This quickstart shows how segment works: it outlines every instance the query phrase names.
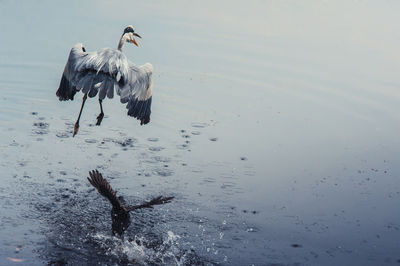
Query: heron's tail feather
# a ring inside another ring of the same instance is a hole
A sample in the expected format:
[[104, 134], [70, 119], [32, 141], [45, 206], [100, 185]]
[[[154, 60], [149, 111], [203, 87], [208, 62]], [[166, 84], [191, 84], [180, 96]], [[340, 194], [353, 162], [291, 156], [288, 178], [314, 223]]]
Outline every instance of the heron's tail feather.
[[106, 96], [109, 98], [113, 98], [114, 90], [114, 86], [115, 80], [109, 75], [102, 72], [98, 72], [90, 70], [86, 70], [81, 72], [77, 75], [75, 79], [76, 87], [81, 88], [83, 93], [85, 94], [87, 93], [90, 98], [95, 97], [99, 92], [99, 99], [103, 100]]
[[100, 86], [99, 91], [99, 99], [103, 100], [106, 96], [109, 98], [113, 98], [114, 84], [114, 80], [110, 77], [105, 75], [105, 77]]
[[85, 72], [87, 73], [79, 73], [76, 84], [77, 87], [82, 89], [82, 92], [85, 94], [89, 93], [93, 85], [93, 82], [95, 77], [95, 73], [90, 73]]

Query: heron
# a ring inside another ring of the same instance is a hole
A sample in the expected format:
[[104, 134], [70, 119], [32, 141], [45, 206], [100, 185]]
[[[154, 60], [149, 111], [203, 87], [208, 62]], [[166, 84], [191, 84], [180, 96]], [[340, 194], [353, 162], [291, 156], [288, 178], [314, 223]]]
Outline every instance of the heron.
[[137, 118], [140, 122], [140, 125], [144, 125], [150, 122], [153, 80], [153, 64], [147, 63], [141, 66], [137, 66], [128, 60], [122, 51], [126, 42], [139, 46], [135, 38], [142, 38], [135, 30], [134, 26], [130, 25], [125, 28], [119, 41], [117, 49], [105, 48], [92, 52], [87, 52], [82, 43], [78, 43], [73, 46], [71, 50], [63, 72], [59, 87], [56, 93], [60, 101], [73, 100], [76, 93], [81, 90], [84, 95], [78, 117], [74, 127], [73, 138], [78, 132], [80, 119], [87, 97], [92, 98], [98, 94], [100, 109], [100, 113], [97, 117], [96, 125], [100, 125], [103, 119], [104, 115], [102, 103], [106, 96], [111, 99], [114, 95], [114, 87], [116, 94], [120, 96], [120, 100], [123, 104], [127, 103], [126, 107], [128, 110], [127, 115]]
[[107, 181], [98, 170], [93, 170], [89, 172], [90, 179], [88, 176], [87, 178], [91, 185], [95, 187], [101, 195], [108, 199], [112, 205], [111, 215], [112, 221], [112, 235], [122, 237], [125, 230], [129, 227], [131, 222], [130, 217], [130, 211], [136, 210], [144, 208], [153, 208], [154, 205], [159, 205], [171, 202], [174, 197], [167, 197], [159, 196], [149, 201], [143, 203], [139, 205], [129, 206], [125, 205], [125, 202], [122, 196], [117, 197], [116, 193]]

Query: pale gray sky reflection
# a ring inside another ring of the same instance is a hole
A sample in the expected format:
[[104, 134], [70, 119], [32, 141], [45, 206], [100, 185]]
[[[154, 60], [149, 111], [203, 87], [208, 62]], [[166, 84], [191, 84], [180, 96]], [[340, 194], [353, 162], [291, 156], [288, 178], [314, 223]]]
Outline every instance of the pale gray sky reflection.
[[[0, 135], [2, 184], [0, 188], [1, 217], [0, 264], [10, 263], [9, 258], [17, 257], [32, 265], [39, 265], [59, 257], [70, 263], [87, 260], [113, 264], [123, 263], [121, 258], [150, 264], [169, 259], [191, 258], [196, 262], [219, 262], [226, 265], [242, 264], [368, 265], [397, 264], [400, 233], [398, 205], [400, 197], [399, 137], [400, 127], [399, 101], [400, 45], [400, 1], [145, 1], [39, 1], [0, 1], [0, 25], [2, 32], [0, 46]], [[80, 106], [81, 94], [71, 103], [59, 103], [55, 94], [70, 48], [81, 41], [89, 51], [105, 47], [116, 47], [123, 28], [131, 23], [142, 37], [138, 47], [126, 46], [125, 52], [129, 59], [140, 65], [149, 61], [156, 67], [152, 119], [148, 126], [141, 127], [128, 116], [116, 98], [104, 104], [106, 116], [100, 128], [92, 126], [98, 113], [97, 101], [89, 100], [83, 114], [81, 131], [76, 138], [71, 138], [71, 129]], [[105, 176], [114, 178], [113, 185], [132, 202], [159, 194], [174, 195], [177, 199], [164, 209], [138, 214], [130, 235], [140, 234], [146, 241], [161, 242], [158, 254], [146, 249], [143, 258], [136, 251], [142, 247], [128, 241], [121, 252], [109, 238], [109, 217], [102, 218], [107, 208], [88, 188], [85, 179], [88, 171], [98, 167]], [[155, 229], [147, 223], [149, 216], [156, 221]], [[152, 229], [163, 239], [153, 240]], [[106, 256], [102, 247], [113, 251]], [[75, 236], [65, 227], [78, 231]], [[192, 258], [190, 247], [198, 254]], [[81, 211], [89, 205], [90, 211]]]

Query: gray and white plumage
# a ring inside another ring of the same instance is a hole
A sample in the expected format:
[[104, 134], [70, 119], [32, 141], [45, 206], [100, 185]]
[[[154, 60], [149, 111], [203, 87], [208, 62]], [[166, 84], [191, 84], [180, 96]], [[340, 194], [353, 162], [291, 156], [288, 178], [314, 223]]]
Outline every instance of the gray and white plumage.
[[63, 73], [59, 88], [56, 93], [60, 101], [69, 100], [73, 100], [75, 94], [80, 90], [90, 98], [95, 97], [98, 93], [100, 101], [106, 98], [113, 98], [115, 89], [116, 94], [120, 96], [121, 103], [127, 103], [126, 107], [128, 110], [127, 114], [140, 120], [141, 125], [146, 124], [150, 121], [152, 94], [152, 85], [153, 67], [149, 62], [141, 66], [137, 66], [128, 60], [126, 56], [122, 53], [122, 48], [125, 42], [137, 43], [133, 36], [141, 38], [134, 30], [133, 26], [128, 26], [121, 37], [118, 47], [118, 50], [109, 48], [105, 48], [92, 52], [86, 52], [83, 44], [79, 43], [73, 46], [70, 52], [68, 60]]

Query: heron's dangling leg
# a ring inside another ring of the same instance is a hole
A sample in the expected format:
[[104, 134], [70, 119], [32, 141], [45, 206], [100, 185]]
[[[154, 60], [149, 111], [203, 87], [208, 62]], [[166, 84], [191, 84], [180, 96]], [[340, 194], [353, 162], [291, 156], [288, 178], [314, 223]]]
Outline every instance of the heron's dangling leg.
[[96, 124], [98, 127], [101, 123], [104, 116], [102, 105], [102, 101], [103, 100], [99, 99], [100, 109], [101, 111], [97, 118], [97, 122]]
[[78, 133], [79, 127], [79, 122], [82, 112], [85, 102], [87, 98], [87, 94], [84, 94], [81, 107], [78, 117], [78, 118], [75, 124], [74, 128], [73, 137]]

